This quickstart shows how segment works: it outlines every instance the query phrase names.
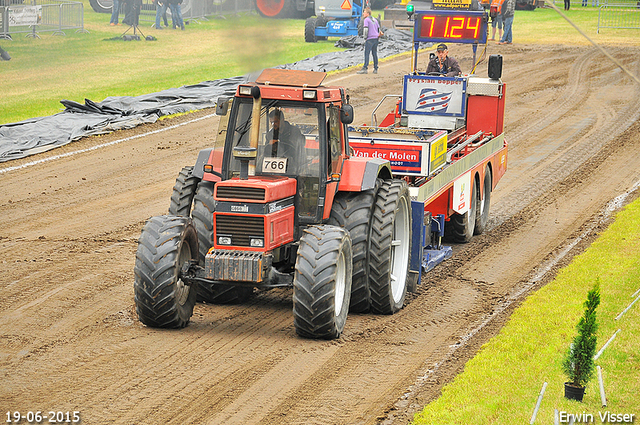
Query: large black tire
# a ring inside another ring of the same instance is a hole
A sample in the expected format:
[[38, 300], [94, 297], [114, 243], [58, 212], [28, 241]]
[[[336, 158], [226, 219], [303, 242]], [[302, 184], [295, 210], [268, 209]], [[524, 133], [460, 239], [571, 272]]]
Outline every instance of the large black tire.
[[305, 24], [305, 42], [309, 42], [313, 43], [317, 42], [317, 38], [315, 34], [316, 24], [317, 21], [316, 18], [311, 17], [306, 19]]
[[[327, 24], [329, 20], [326, 16], [322, 15], [316, 18], [315, 28], [322, 27], [326, 27]], [[321, 40], [327, 40], [327, 36], [317, 36], [316, 38], [318, 41]]]
[[256, 9], [261, 16], [269, 18], [279, 18], [283, 19], [290, 18], [295, 18], [299, 15], [295, 5], [295, 0], [255, 0], [255, 5]]
[[98, 13], [112, 13], [113, 4], [113, 0], [89, 0], [89, 2], [93, 10]]
[[185, 263], [198, 258], [198, 244], [196, 232], [189, 218], [170, 216], [151, 217], [143, 228], [139, 241], [134, 269], [135, 278], [134, 287], [136, 310], [140, 321], [147, 326], [165, 328], [182, 328], [188, 324], [196, 301], [196, 291], [190, 286], [184, 284], [178, 274]]
[[485, 172], [483, 184], [483, 195], [481, 200], [478, 196], [478, 205], [476, 215], [476, 220], [474, 232], [475, 235], [481, 235], [486, 229], [489, 216], [491, 196], [492, 186], [492, 175], [491, 170], [487, 165]]
[[[206, 254], [213, 245], [213, 215], [215, 207], [215, 201], [213, 197], [214, 185], [212, 182], [202, 181], [198, 184], [194, 200], [194, 204], [192, 213], [192, 217], [197, 233], [199, 244], [199, 261], [200, 265], [204, 266]], [[196, 288], [197, 292], [197, 300], [209, 303], [221, 304], [240, 303], [245, 301], [250, 298], [253, 292], [253, 287], [237, 285], [229, 285], [198, 283]]]
[[193, 200], [198, 184], [201, 179], [192, 175], [193, 166], [187, 166], [181, 170], [174, 186], [170, 201], [169, 212], [170, 215], [190, 217], [192, 208]]
[[411, 204], [408, 187], [404, 180], [385, 180], [381, 185], [376, 195], [373, 214], [370, 253], [370, 265], [369, 284], [371, 292], [371, 309], [374, 313], [385, 314], [393, 314], [402, 308], [407, 290], [412, 239], [411, 230]]
[[340, 336], [344, 328], [348, 312], [351, 288], [352, 262], [351, 240], [348, 232], [340, 227], [328, 225], [319, 225], [305, 229], [298, 247], [293, 286], [293, 306], [294, 324], [297, 334], [303, 337], [313, 338], [334, 339]]
[[479, 195], [479, 189], [474, 177], [472, 180], [471, 201], [471, 205], [468, 211], [463, 214], [454, 213], [450, 218], [449, 222], [445, 223], [445, 236], [457, 243], [468, 243], [474, 234], [476, 221], [476, 211]]
[[377, 188], [356, 194], [348, 192], [336, 194], [328, 224], [339, 226], [349, 231], [352, 243], [353, 261], [353, 269], [350, 308], [350, 312], [361, 313], [369, 311], [371, 296], [369, 285], [369, 255], [371, 231], [371, 225], [373, 214], [373, 207]]

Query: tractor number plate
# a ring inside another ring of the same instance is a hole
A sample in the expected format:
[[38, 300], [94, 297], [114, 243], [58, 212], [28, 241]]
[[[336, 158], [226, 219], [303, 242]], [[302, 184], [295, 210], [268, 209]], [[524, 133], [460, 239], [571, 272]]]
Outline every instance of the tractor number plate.
[[284, 174], [287, 170], [287, 166], [288, 158], [270, 157], [264, 157], [262, 164], [262, 172], [276, 173], [280, 173]]

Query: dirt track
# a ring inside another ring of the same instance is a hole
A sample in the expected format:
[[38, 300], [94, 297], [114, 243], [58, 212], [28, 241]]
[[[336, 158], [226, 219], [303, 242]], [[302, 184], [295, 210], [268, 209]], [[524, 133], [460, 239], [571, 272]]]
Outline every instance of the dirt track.
[[[181, 167], [193, 164], [199, 150], [211, 144], [218, 123], [211, 110], [99, 138], [90, 138], [42, 155], [2, 165], [15, 166], [204, 117], [196, 122], [113, 145], [0, 174], [0, 407], [5, 411], [79, 411], [85, 424], [373, 424], [405, 424], [419, 406], [432, 399], [486, 340], [497, 332], [519, 300], [550, 277], [534, 278], [542, 264], [597, 219], [605, 204], [640, 181], [640, 88], [591, 48], [558, 46], [500, 46], [504, 57], [503, 79], [508, 85], [505, 135], [510, 143], [508, 170], [492, 197], [490, 231], [464, 246], [455, 246], [455, 257], [430, 273], [402, 311], [394, 316], [350, 315], [342, 339], [332, 342], [303, 340], [294, 335], [290, 289], [262, 292], [244, 306], [197, 305], [191, 325], [180, 331], [148, 329], [137, 320], [133, 303], [133, 265], [138, 236], [146, 217], [166, 213], [173, 183]], [[368, 122], [371, 110], [384, 93], [401, 93], [401, 78], [409, 64], [407, 58], [383, 63], [380, 74], [363, 76], [345, 73], [328, 78], [328, 82], [347, 86], [356, 110], [356, 122]], [[609, 51], [638, 76], [640, 72], [639, 49], [610, 47]], [[450, 52], [459, 59], [464, 70], [470, 69], [470, 48], [453, 46]], [[498, 53], [498, 46], [489, 46], [489, 53]]]

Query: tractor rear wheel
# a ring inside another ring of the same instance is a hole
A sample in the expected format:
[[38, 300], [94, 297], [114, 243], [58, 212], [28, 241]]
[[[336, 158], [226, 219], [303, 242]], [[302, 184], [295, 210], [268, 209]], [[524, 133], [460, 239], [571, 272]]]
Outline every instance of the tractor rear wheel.
[[295, 0], [255, 0], [256, 9], [261, 16], [269, 18], [296, 18], [297, 12], [295, 4]]
[[481, 200], [478, 196], [478, 203], [476, 220], [474, 232], [475, 235], [481, 235], [486, 229], [489, 215], [492, 184], [492, 176], [491, 169], [487, 166], [484, 177], [483, 186], [483, 196]]
[[303, 337], [313, 338], [334, 339], [340, 337], [345, 325], [349, 306], [352, 278], [352, 248], [349, 233], [340, 227], [328, 225], [320, 225], [307, 228], [300, 239], [295, 268], [293, 287], [293, 306], [294, 324], [297, 334]]
[[181, 170], [174, 186], [169, 207], [169, 213], [170, 215], [190, 217], [192, 208], [193, 200], [198, 184], [201, 179], [193, 175], [193, 166], [187, 166]]
[[148, 326], [164, 328], [182, 328], [188, 324], [196, 301], [196, 289], [183, 283], [180, 277], [180, 271], [184, 264], [198, 259], [198, 242], [196, 232], [189, 218], [172, 216], [151, 217], [146, 223], [141, 234], [136, 254], [134, 287], [136, 310], [140, 321]]
[[371, 232], [371, 225], [373, 213], [373, 207], [377, 190], [377, 188], [356, 194], [348, 192], [338, 193], [335, 198], [328, 223], [332, 225], [340, 226], [348, 231], [351, 237], [353, 257], [353, 271], [351, 292], [350, 311], [356, 313], [369, 312], [371, 296], [369, 285], [369, 255]]
[[90, 0], [89, 3], [93, 10], [98, 13], [112, 13], [113, 4], [113, 0]]
[[476, 211], [479, 195], [479, 189], [474, 177], [472, 180], [471, 199], [471, 204], [469, 210], [463, 214], [454, 213], [445, 225], [445, 236], [451, 237], [455, 243], [468, 243], [471, 239], [474, 233], [476, 221]]
[[[214, 235], [213, 226], [213, 215], [215, 207], [215, 203], [213, 195], [214, 183], [206, 181], [201, 181], [198, 185], [194, 198], [194, 205], [192, 213], [193, 218], [193, 222], [195, 226], [199, 243], [199, 262], [202, 267], [205, 263], [205, 257], [208, 251], [213, 245], [213, 239]], [[253, 287], [232, 285], [210, 284], [200, 282], [197, 286], [197, 300], [217, 304], [241, 303], [250, 298], [253, 292]]]
[[371, 292], [371, 308], [373, 312], [383, 314], [393, 314], [403, 307], [407, 289], [412, 238], [411, 233], [411, 205], [408, 187], [404, 180], [385, 180], [381, 185], [376, 195], [373, 213], [370, 253], [370, 265], [369, 284]]
[[305, 20], [305, 42], [309, 42], [313, 43], [317, 42], [317, 38], [315, 34], [316, 25], [317, 19], [312, 17], [309, 18]]

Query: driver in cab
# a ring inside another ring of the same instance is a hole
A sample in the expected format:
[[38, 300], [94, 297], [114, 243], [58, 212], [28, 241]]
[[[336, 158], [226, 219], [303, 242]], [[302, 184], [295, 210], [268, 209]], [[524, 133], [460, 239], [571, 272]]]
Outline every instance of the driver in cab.
[[292, 166], [287, 166], [290, 172], [298, 161], [298, 153], [303, 145], [305, 140], [304, 136], [298, 127], [289, 123], [284, 118], [284, 114], [280, 109], [275, 109], [270, 112], [268, 116], [271, 128], [266, 135], [266, 145], [263, 152], [265, 157], [280, 158], [288, 158]]
[[448, 56], [448, 49], [445, 43], [440, 43], [437, 47], [436, 55], [429, 63], [426, 72], [427, 75], [438, 75], [451, 77], [461, 75], [462, 71], [456, 59]]

